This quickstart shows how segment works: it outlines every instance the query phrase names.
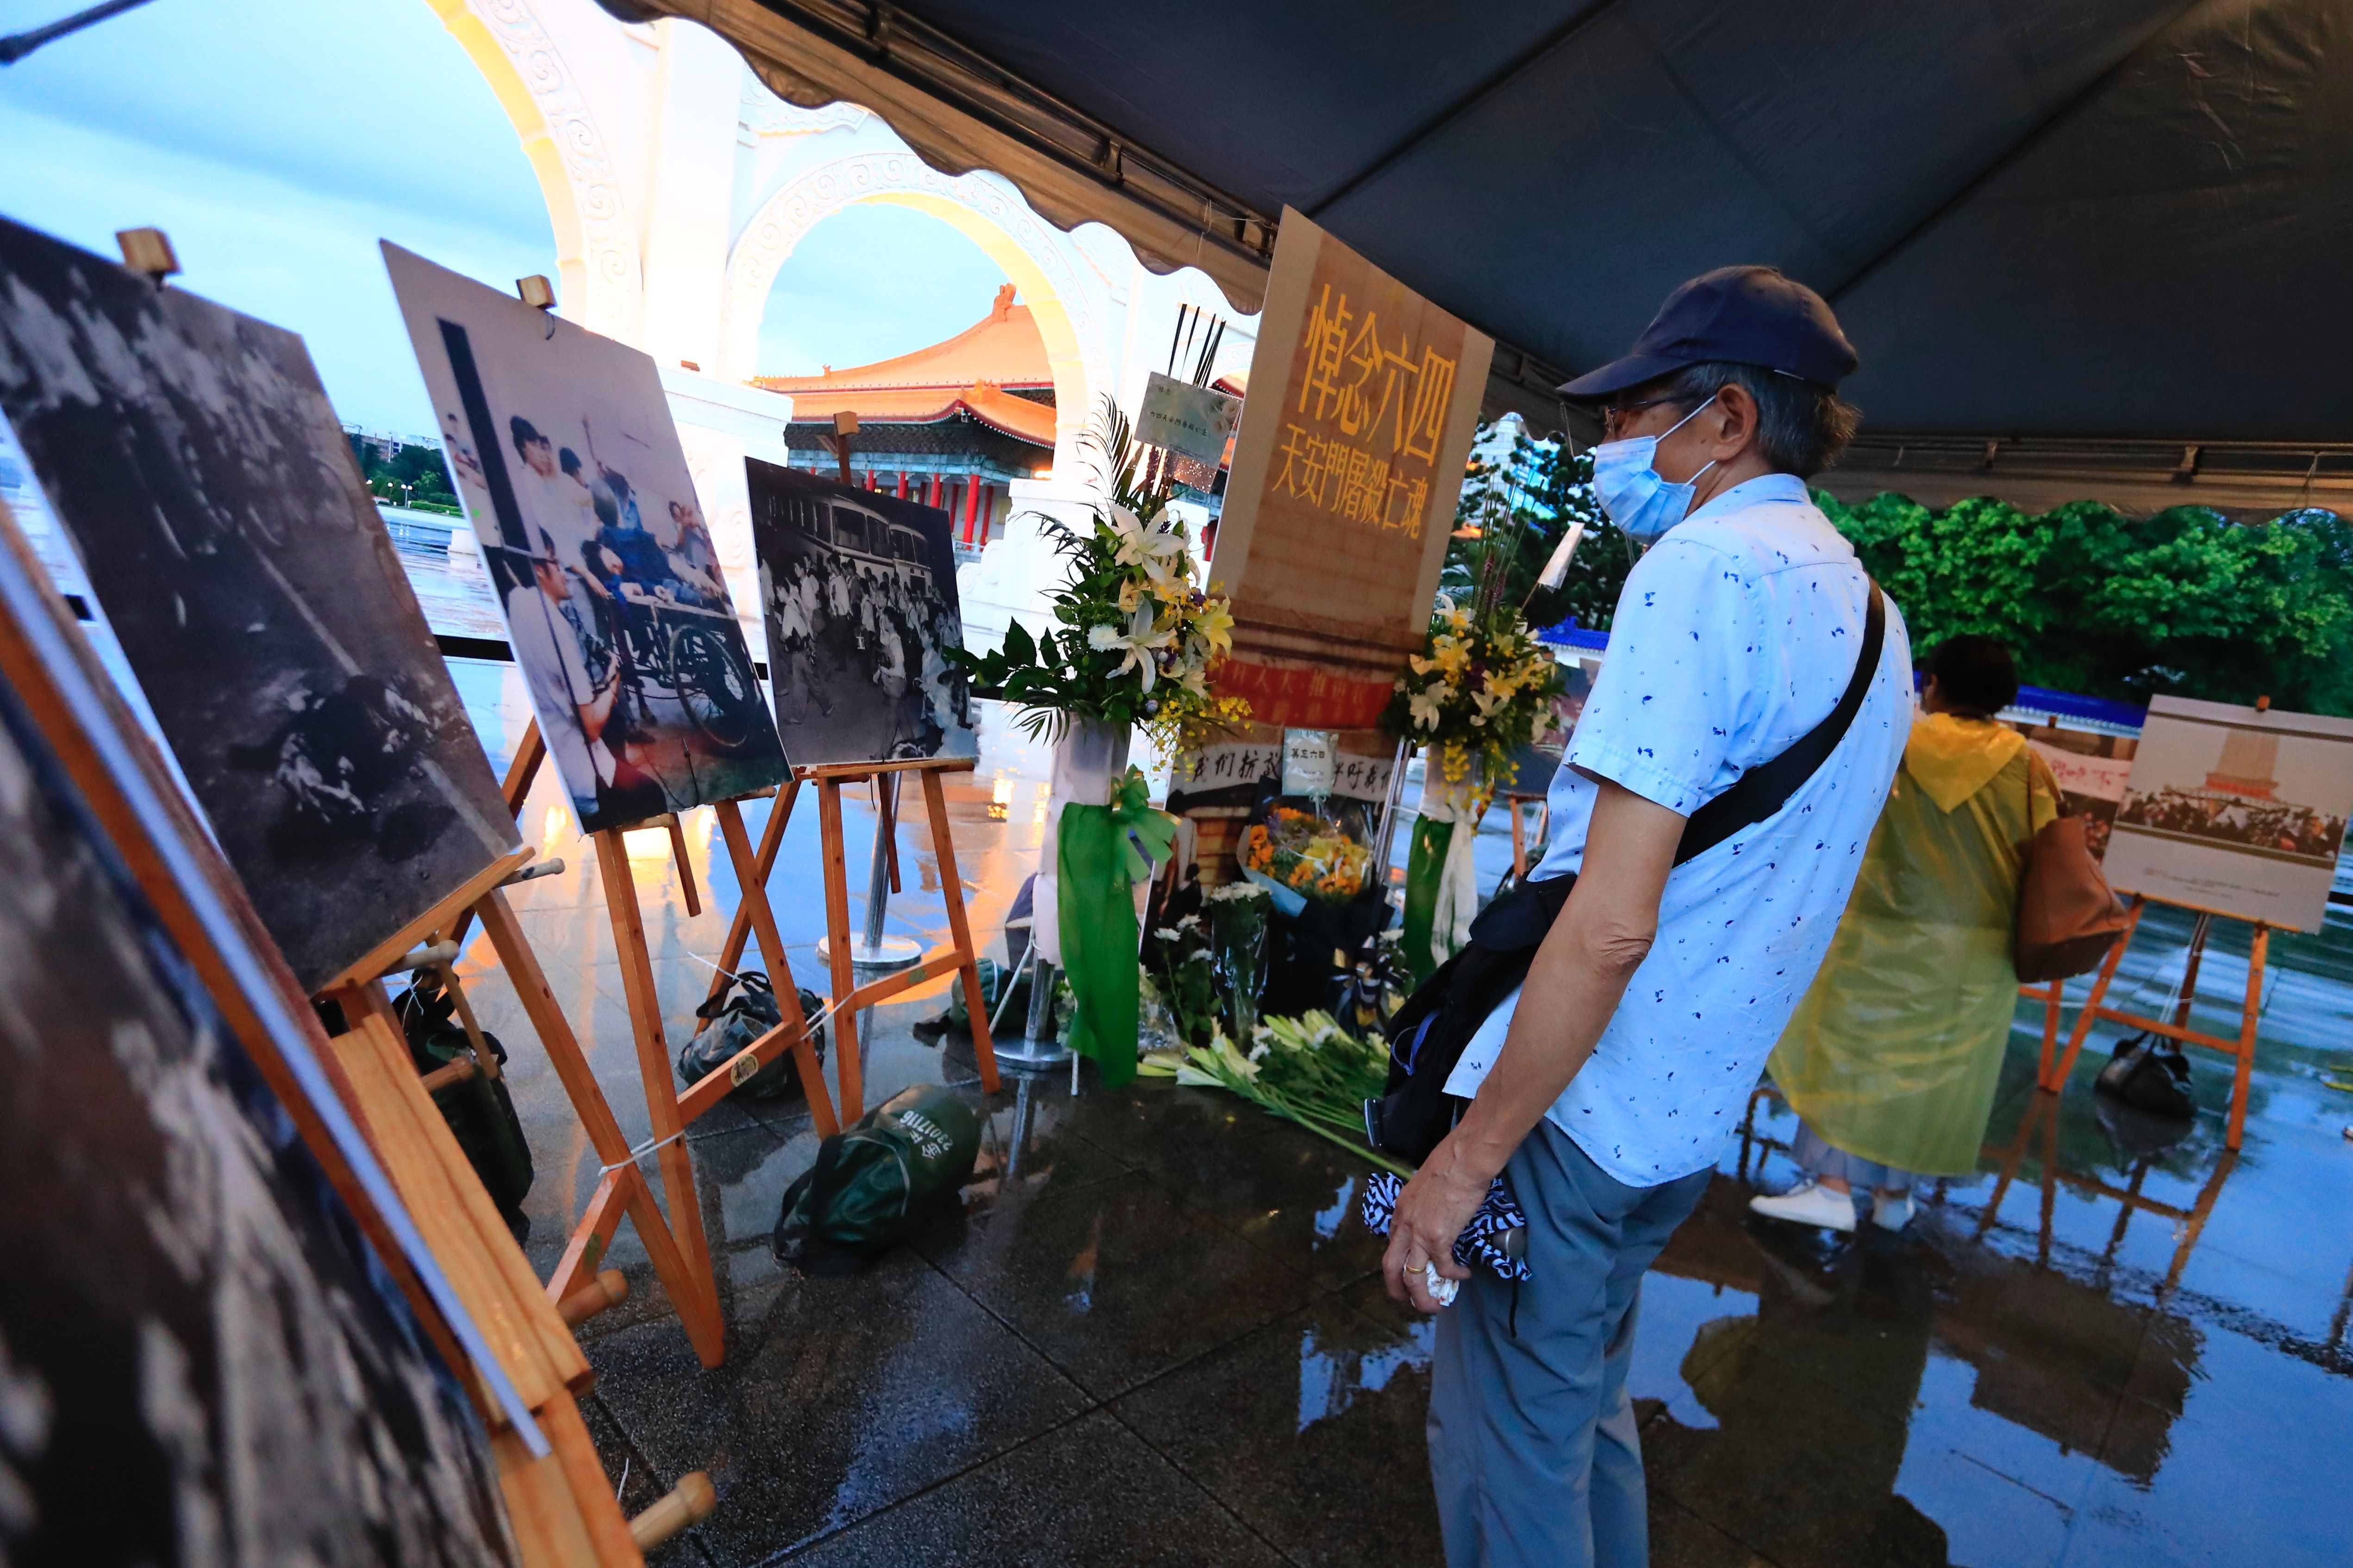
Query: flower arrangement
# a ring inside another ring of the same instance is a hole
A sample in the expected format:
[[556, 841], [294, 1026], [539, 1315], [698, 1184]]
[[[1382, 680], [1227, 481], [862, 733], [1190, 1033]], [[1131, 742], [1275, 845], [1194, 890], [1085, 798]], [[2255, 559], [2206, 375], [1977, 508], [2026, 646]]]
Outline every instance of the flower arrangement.
[[1529, 742], [1548, 718], [1565, 680], [1552, 650], [1537, 641], [1515, 607], [1490, 603], [1483, 613], [1440, 595], [1431, 621], [1425, 652], [1412, 656], [1398, 678], [1383, 723], [1389, 732], [1420, 745], [1430, 753], [1446, 783], [1461, 783], [1478, 761], [1488, 791], [1508, 785], [1514, 773], [1513, 752]]
[[1402, 1176], [1411, 1170], [1370, 1149], [1364, 1141], [1363, 1102], [1385, 1091], [1388, 1059], [1388, 1047], [1377, 1037], [1351, 1033], [1325, 1012], [1309, 1012], [1295, 1019], [1271, 1019], [1250, 1031], [1251, 1047], [1247, 1055], [1219, 1027], [1208, 1046], [1193, 1047], [1178, 1058], [1153, 1058], [1143, 1069], [1148, 1074], [1175, 1077], [1179, 1085], [1226, 1089]]
[[1244, 833], [1240, 853], [1242, 865], [1283, 887], [1326, 903], [1344, 903], [1354, 900], [1363, 889], [1372, 858], [1369, 847], [1352, 838], [1330, 821], [1306, 811], [1279, 805]]
[[1165, 751], [1188, 749], [1248, 718], [1246, 700], [1211, 694], [1211, 669], [1232, 647], [1229, 602], [1196, 589], [1197, 564], [1185, 524], [1167, 509], [1176, 483], [1162, 466], [1148, 466], [1124, 415], [1106, 398], [1090, 442], [1104, 458], [1099, 476], [1109, 494], [1084, 530], [1049, 520], [1045, 531], [1071, 563], [1069, 581], [1050, 597], [1055, 626], [1037, 637], [1015, 621], [999, 648], [983, 657], [949, 649], [946, 655], [968, 670], [976, 694], [1013, 702], [1024, 710], [1018, 721], [1030, 735], [1059, 739], [1072, 718], [1141, 727]]

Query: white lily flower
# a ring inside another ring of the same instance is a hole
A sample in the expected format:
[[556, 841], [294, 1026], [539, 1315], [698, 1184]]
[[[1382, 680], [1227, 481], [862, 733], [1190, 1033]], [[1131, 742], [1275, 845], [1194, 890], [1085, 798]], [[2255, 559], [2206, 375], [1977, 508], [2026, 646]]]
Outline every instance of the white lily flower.
[[1409, 709], [1412, 721], [1416, 727], [1434, 731], [1439, 725], [1442, 717], [1442, 704], [1437, 689], [1433, 688], [1412, 695], [1409, 699]]
[[1108, 508], [1111, 528], [1119, 540], [1115, 559], [1120, 564], [1142, 567], [1155, 583], [1170, 578], [1175, 565], [1170, 557], [1181, 559], [1185, 552], [1185, 539], [1173, 528], [1161, 524], [1165, 512], [1147, 521], [1127, 509], [1114, 504]]
[[1141, 668], [1141, 689], [1148, 694], [1157, 679], [1156, 652], [1172, 642], [1177, 631], [1172, 619], [1171, 625], [1155, 630], [1155, 605], [1147, 603], [1139, 605], [1124, 633], [1118, 626], [1099, 625], [1089, 629], [1089, 647], [1098, 651], [1124, 650], [1125, 657], [1115, 676], [1133, 668]]

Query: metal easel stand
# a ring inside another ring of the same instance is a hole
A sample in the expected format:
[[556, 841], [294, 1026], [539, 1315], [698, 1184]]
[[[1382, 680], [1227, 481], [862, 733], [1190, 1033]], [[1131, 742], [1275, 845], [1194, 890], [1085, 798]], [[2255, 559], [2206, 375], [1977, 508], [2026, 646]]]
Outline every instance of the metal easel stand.
[[[873, 842], [864, 926], [860, 940], [851, 944], [850, 961], [860, 968], [880, 973], [910, 968], [923, 958], [923, 946], [910, 938], [885, 934], [883, 927], [893, 875], [892, 842], [897, 815], [899, 775], [889, 775], [887, 786], [880, 774], [876, 780], [877, 826]], [[820, 960], [829, 960], [829, 939], [820, 937], [817, 952]]]
[[[1036, 1074], [1075, 1060], [1070, 1049], [1057, 1039], [1053, 1016], [1053, 994], [1059, 973], [1055, 965], [1041, 960], [1034, 939], [1028, 946], [1022, 959], [1008, 977], [996, 1016], [991, 1018], [991, 1032], [996, 1043], [996, 1058], [1000, 1068], [1021, 1074]], [[1019, 974], [1025, 967], [1031, 975], [1028, 1016], [1021, 1037], [1008, 1038], [995, 1036]]]

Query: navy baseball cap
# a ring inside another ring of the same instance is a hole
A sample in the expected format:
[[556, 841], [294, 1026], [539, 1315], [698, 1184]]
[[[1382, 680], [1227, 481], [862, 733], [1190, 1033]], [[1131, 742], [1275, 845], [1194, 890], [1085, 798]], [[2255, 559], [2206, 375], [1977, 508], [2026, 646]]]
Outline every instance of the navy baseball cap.
[[1560, 385], [1556, 391], [1567, 399], [1598, 400], [1700, 363], [1725, 362], [1761, 366], [1832, 389], [1857, 368], [1859, 359], [1827, 303], [1817, 292], [1767, 266], [1735, 266], [1709, 271], [1677, 287], [1626, 355]]

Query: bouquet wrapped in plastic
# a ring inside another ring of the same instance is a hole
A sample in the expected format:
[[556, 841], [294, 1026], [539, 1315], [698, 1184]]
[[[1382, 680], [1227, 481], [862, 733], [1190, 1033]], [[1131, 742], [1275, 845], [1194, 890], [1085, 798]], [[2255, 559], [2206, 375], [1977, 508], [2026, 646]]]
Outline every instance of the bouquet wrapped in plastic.
[[1240, 851], [1241, 865], [1251, 879], [1274, 890], [1286, 913], [1296, 913], [1309, 897], [1329, 905], [1353, 901], [1364, 887], [1371, 867], [1371, 847], [1329, 820], [1308, 811], [1277, 805], [1245, 832]]

